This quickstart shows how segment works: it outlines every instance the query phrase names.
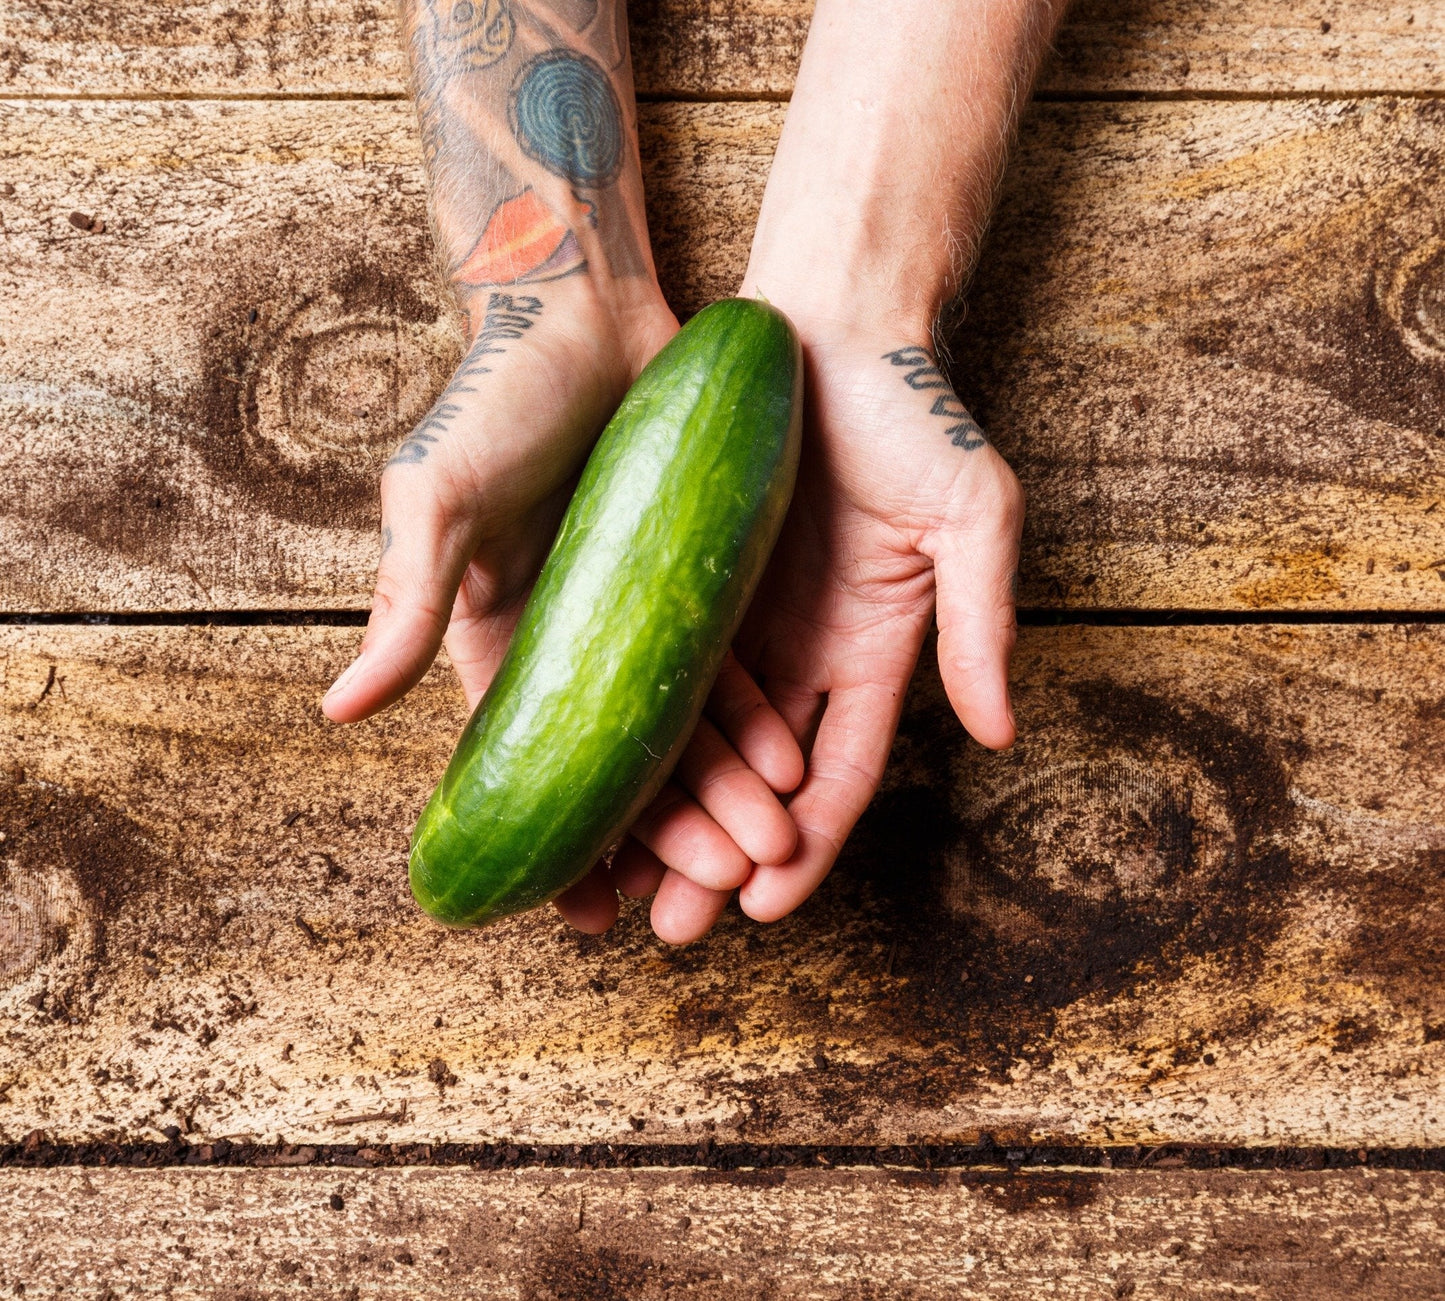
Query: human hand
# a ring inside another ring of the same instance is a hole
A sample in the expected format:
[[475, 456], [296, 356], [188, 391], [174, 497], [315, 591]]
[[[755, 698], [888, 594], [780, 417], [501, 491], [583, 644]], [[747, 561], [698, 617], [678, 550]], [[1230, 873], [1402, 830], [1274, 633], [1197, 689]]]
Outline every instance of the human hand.
[[[411, 65], [436, 249], [473, 335], [467, 356], [430, 413], [403, 443], [382, 477], [382, 555], [370, 621], [359, 656], [325, 696], [324, 711], [337, 722], [361, 719], [399, 698], [422, 676], [443, 640], [473, 708], [495, 673], [591, 444], [644, 365], [678, 328], [657, 287], [647, 236], [623, 0], [575, 4], [554, 0], [495, 0], [454, 6], [444, 0], [401, 0], [402, 30]], [[795, 846], [791, 820], [759, 772], [796, 782], [802, 759], [783, 721], [736, 693], [724, 686], [673, 780], [632, 830], [639, 843], [618, 853], [625, 882], [628, 854], [656, 855], [694, 889], [727, 889], [745, 879], [755, 858], [782, 862]], [[584, 930], [606, 930], [618, 912], [611, 871], [605, 863], [556, 902], [563, 915]], [[674, 886], [653, 911], [666, 919]]]
[[[591, 444], [633, 379], [677, 326], [658, 295], [644, 297], [627, 311], [604, 310], [584, 278], [524, 291], [492, 291], [468, 355], [430, 413], [403, 443], [382, 477], [383, 546], [372, 610], [361, 653], [324, 699], [324, 710], [334, 721], [356, 721], [392, 703], [420, 679], [443, 641], [473, 709], [496, 670]], [[606, 930], [618, 912], [615, 879], [627, 884], [629, 861], [666, 862], [676, 877], [654, 908], [666, 938], [672, 914], [741, 883], [757, 860], [784, 862], [796, 842], [790, 818], [762, 777], [794, 785], [801, 774], [802, 757], [781, 719], [749, 698], [750, 682], [734, 668], [726, 672], [672, 781], [638, 822], [610, 869], [606, 863], [556, 902], [565, 917], [584, 931]]]
[[[799, 329], [807, 370], [805, 441], [794, 500], [771, 565], [737, 640], [737, 654], [808, 754], [807, 773], [788, 805], [799, 841], [788, 863], [758, 865], [739, 890], [743, 911], [758, 920], [775, 920], [798, 906], [820, 883], [880, 781], [911, 673], [936, 605], [942, 678], [959, 718], [979, 742], [1001, 749], [1015, 736], [1005, 674], [1016, 633], [1012, 589], [1021, 529], [1022, 496], [1012, 472], [984, 440], [927, 350], [934, 321], [959, 290], [977, 251], [1016, 114], [1063, 6], [1040, 0], [984, 0], [954, 6], [899, 0], [882, 23], [871, 6], [817, 0], [792, 97], [771, 167], [741, 293], [764, 296]], [[660, 881], [659, 900], [672, 877], [654, 862], [627, 879], [635, 889]], [[716, 895], [709, 909], [695, 909], [687, 938], [701, 934], [723, 905]]]
[[[797, 489], [779, 544], [737, 643], [738, 657], [808, 754], [806, 774], [788, 806], [799, 840], [787, 863], [757, 865], [739, 891], [741, 909], [756, 920], [774, 921], [799, 906], [828, 874], [849, 832], [878, 787], [916, 660], [937, 606], [939, 666], [950, 701], [967, 731], [988, 748], [1007, 748], [1016, 734], [1006, 678], [1016, 632], [1013, 592], [1022, 518], [1022, 496], [1016, 478], [967, 413], [923, 346], [863, 330], [813, 327], [800, 315], [807, 367], [806, 435]], [[624, 882], [631, 892], [674, 883], [674, 874], [655, 862], [644, 869], [630, 864]], [[696, 938], [712, 924], [728, 897], [716, 891], [673, 938]]]

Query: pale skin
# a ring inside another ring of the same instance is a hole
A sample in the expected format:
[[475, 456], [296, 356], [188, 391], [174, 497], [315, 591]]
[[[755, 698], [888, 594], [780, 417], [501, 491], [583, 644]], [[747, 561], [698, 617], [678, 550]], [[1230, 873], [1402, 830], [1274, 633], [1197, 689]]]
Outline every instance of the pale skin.
[[[808, 428], [795, 498], [767, 575], [675, 777], [612, 857], [555, 902], [572, 925], [595, 934], [617, 919], [619, 896], [652, 896], [651, 923], [661, 939], [684, 944], [707, 933], [734, 894], [747, 916], [770, 922], [796, 909], [821, 883], [879, 783], [917, 656], [936, 616], [942, 680], [962, 724], [985, 747], [1007, 748], [1016, 734], [1006, 675], [1016, 632], [1012, 592], [1023, 509], [1018, 483], [933, 365], [932, 328], [971, 264], [1016, 113], [1059, 15], [1045, 0], [896, 0], [888, 5], [819, 0], [740, 292], [763, 295], [792, 319], [806, 352]], [[656, 284], [644, 225], [630, 70], [614, 0], [469, 0], [442, 13], [424, 0], [404, 0], [432, 184], [435, 239], [477, 344], [457, 380], [382, 475], [383, 551], [363, 650], [322, 702], [330, 719], [354, 722], [394, 702], [419, 680], [443, 642], [473, 707], [491, 679], [591, 443], [631, 381], [678, 327]]]

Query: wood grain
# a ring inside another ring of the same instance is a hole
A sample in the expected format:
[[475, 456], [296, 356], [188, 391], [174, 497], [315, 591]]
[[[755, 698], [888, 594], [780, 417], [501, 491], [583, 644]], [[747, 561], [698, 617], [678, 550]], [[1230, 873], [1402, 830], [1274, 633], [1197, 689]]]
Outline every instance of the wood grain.
[[178, 1298], [330, 1294], [417, 1300], [465, 1295], [536, 1301], [836, 1298], [917, 1301], [958, 1297], [1117, 1297], [1428, 1298], [1445, 1290], [1445, 1177], [1435, 1174], [1364, 1172], [1268, 1174], [1176, 1171], [1152, 1173], [958, 1171], [522, 1172], [415, 1169], [404, 1171], [7, 1171], [0, 1175], [0, 1284], [31, 1297], [164, 1296]]
[[1427, 1146], [1441, 1143], [1440, 1081], [1445, 1064], [1445, 710], [1445, 631], [1438, 627], [1070, 628], [1024, 630], [1016, 676], [1021, 744], [995, 757], [964, 741], [930, 668], [916, 685], [884, 789], [836, 874], [804, 911], [770, 928], [730, 915], [710, 939], [682, 951], [660, 945], [638, 906], [605, 938], [578, 937], [546, 910], [470, 934], [440, 930], [410, 903], [403, 874], [407, 833], [463, 722], [456, 693], [441, 670], [382, 720], [345, 730], [321, 722], [316, 698], [356, 644], [356, 629], [51, 626], [0, 628], [0, 750], [14, 767], [0, 781], [0, 1090], [0, 1138], [156, 1140], [168, 1124], [194, 1136], [319, 1142], [974, 1142], [1166, 1142]]
[[[1031, 499], [1020, 599], [1040, 607], [1441, 609], [1445, 603], [1445, 232], [1439, 224], [1445, 104], [1370, 100], [1362, 103], [1039, 105], [1028, 121], [955, 350], [960, 389], [1019, 471]], [[362, 607], [368, 599], [375, 554], [375, 477], [385, 455], [428, 402], [455, 359], [459, 336], [429, 264], [421, 180], [408, 105], [373, 103], [11, 105], [3, 110], [3, 250], [0, 272], [0, 418], [12, 435], [0, 445], [0, 610], [55, 610]], [[643, 131], [656, 247], [668, 293], [684, 312], [731, 291], [738, 279], [782, 111], [781, 105], [645, 105]], [[69, 223], [76, 210], [105, 222], [99, 235]]]
[[[392, 95], [403, 92], [405, 69], [390, 6], [359, 0], [279, 0], [261, 7], [236, 7], [219, 0], [87, 0], [62, 6], [39, 0], [15, 0], [0, 16], [0, 92], [17, 95], [237, 94]], [[1445, 8], [1439, 1], [1330, 3], [1308, 10], [1276, 0], [1076, 0], [1056, 41], [1056, 56], [1042, 71], [1041, 89], [1055, 93], [1191, 93], [1300, 91], [1438, 91], [1442, 84]], [[790, 95], [812, 11], [812, 0], [631, 0], [630, 8], [637, 86], [653, 98]]]

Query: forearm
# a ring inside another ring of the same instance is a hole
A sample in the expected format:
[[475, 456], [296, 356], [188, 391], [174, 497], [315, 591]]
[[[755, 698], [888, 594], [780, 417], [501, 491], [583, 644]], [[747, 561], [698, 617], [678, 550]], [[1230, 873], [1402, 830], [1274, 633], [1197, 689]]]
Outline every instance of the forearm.
[[761, 293], [819, 328], [856, 325], [860, 310], [894, 338], [925, 338], [942, 307], [956, 293], [975, 256], [1016, 116], [1054, 29], [1064, 0], [895, 0], [887, 6], [855, 0], [818, 0], [795, 90], [765, 195], [744, 290]]
[[[588, 293], [616, 315], [656, 304], [657, 294], [646, 232], [624, 0], [402, 0], [401, 10], [430, 186], [433, 233], [442, 268], [468, 318], [471, 336], [481, 330], [493, 293], [521, 290], [536, 298], [576, 298], [582, 278]], [[572, 280], [559, 295], [545, 287]]]

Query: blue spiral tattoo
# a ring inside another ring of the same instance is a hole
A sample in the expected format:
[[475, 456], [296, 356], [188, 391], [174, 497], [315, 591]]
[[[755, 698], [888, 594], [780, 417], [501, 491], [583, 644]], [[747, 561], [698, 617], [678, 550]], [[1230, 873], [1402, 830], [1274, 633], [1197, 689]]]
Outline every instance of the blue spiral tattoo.
[[555, 51], [534, 58], [520, 73], [510, 103], [511, 128], [525, 153], [553, 173], [582, 188], [602, 188], [616, 176], [622, 162], [623, 148], [621, 113], [617, 98], [603, 69], [589, 58], [564, 51]]

